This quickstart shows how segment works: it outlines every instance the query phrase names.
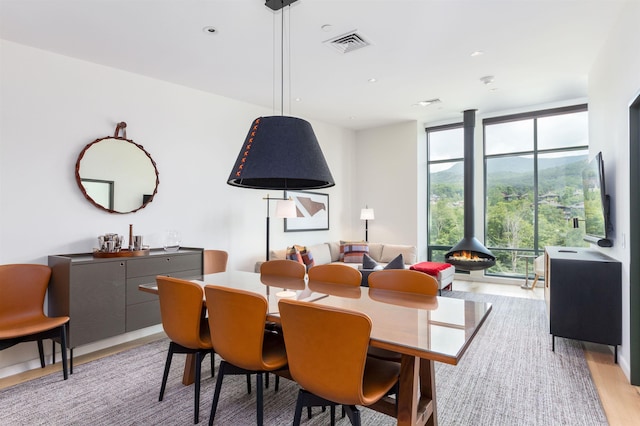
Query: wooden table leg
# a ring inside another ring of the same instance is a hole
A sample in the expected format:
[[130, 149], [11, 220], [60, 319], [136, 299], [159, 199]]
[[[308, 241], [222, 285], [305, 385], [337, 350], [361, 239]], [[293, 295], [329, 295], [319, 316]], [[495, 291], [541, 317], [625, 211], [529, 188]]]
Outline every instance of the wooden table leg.
[[435, 406], [435, 377], [434, 362], [431, 360], [426, 360], [408, 355], [402, 355], [398, 395], [397, 425], [437, 425], [437, 420]]
[[195, 382], [195, 367], [196, 358], [195, 354], [187, 354], [186, 356], [184, 369], [182, 383], [187, 386]]
[[425, 424], [431, 426], [437, 426], [436, 390], [435, 379], [435, 369], [434, 360], [420, 359], [420, 401], [431, 406], [431, 408], [425, 407], [425, 410], [430, 411], [430, 414], [425, 417]]

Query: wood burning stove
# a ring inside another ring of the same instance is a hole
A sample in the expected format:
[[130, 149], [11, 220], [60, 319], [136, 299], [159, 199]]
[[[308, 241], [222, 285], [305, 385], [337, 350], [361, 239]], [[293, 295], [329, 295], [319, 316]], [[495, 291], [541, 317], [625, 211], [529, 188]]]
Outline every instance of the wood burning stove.
[[495, 256], [479, 241], [474, 237], [474, 189], [473, 185], [474, 169], [474, 144], [475, 110], [465, 110], [463, 114], [464, 136], [464, 237], [450, 251], [445, 254], [445, 262], [452, 264], [458, 269], [470, 271], [475, 270], [483, 270], [495, 265]]

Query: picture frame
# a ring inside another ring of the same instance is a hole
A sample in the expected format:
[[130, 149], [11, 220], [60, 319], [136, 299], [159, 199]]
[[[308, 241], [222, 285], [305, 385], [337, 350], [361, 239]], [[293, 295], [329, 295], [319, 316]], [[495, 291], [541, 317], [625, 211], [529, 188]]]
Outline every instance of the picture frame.
[[284, 198], [290, 198], [295, 202], [297, 218], [284, 219], [284, 231], [289, 232], [312, 231], [329, 230], [329, 194], [304, 191], [285, 191]]

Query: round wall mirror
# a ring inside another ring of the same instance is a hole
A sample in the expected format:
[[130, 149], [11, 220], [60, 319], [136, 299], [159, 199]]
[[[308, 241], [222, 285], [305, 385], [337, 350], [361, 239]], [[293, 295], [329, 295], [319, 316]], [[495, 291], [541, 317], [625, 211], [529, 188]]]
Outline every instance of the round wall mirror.
[[155, 163], [148, 152], [140, 145], [124, 137], [117, 136], [120, 129], [126, 127], [126, 123], [119, 123], [114, 137], [99, 138], [86, 146], [79, 155], [76, 165], [76, 181], [85, 197], [97, 207], [112, 213], [131, 213], [143, 208], [153, 200], [159, 184], [159, 174]]

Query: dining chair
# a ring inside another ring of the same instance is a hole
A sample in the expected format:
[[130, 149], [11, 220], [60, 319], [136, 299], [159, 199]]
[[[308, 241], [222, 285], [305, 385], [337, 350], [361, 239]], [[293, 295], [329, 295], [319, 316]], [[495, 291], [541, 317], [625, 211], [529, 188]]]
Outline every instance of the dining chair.
[[284, 260], [279, 259], [263, 262], [260, 266], [260, 271], [261, 275], [276, 275], [297, 278], [304, 278], [306, 271], [306, 267], [304, 264], [291, 260]]
[[[399, 270], [382, 270], [372, 272], [369, 276], [369, 288], [374, 289], [391, 290], [400, 292], [411, 293], [433, 296], [437, 296], [439, 286], [436, 278], [419, 271], [407, 269]], [[385, 360], [401, 363], [401, 358], [400, 354], [381, 348], [370, 347], [368, 352], [369, 356]]]
[[308, 274], [309, 281], [319, 281], [352, 286], [360, 286], [362, 278], [360, 271], [347, 265], [339, 264], [324, 264], [315, 266], [309, 269]]
[[365, 407], [378, 401], [390, 393], [397, 383], [400, 371], [400, 364], [368, 357], [367, 353], [372, 325], [370, 318], [364, 314], [333, 307], [316, 305], [312, 303], [289, 299], [283, 299], [278, 302], [291, 377], [301, 386], [298, 395], [293, 424], [299, 426], [303, 407], [316, 406], [331, 406], [332, 425], [336, 405], [343, 405], [353, 426], [360, 426], [360, 413], [356, 405]]
[[158, 289], [162, 326], [170, 341], [159, 397], [159, 401], [163, 400], [172, 359], [174, 353], [195, 355], [194, 409], [194, 423], [199, 423], [199, 412], [201, 365], [203, 359], [207, 354], [211, 354], [211, 375], [214, 376], [214, 352], [210, 336], [208, 323], [204, 314], [204, 294], [201, 286], [191, 281], [163, 276], [156, 276]]
[[435, 296], [438, 294], [438, 282], [435, 278], [423, 272], [407, 269], [400, 269], [396, 270], [383, 270], [372, 272], [369, 276], [369, 288], [381, 289]]
[[226, 270], [228, 258], [228, 252], [221, 250], [208, 249], [203, 251], [203, 266], [204, 274], [211, 274], [221, 272], [225, 272]]
[[69, 321], [69, 316], [50, 317], [44, 314], [44, 301], [51, 274], [51, 268], [45, 265], [33, 264], [8, 264], [0, 266], [0, 351], [22, 342], [36, 341], [38, 348], [41, 367], [45, 367], [43, 339], [59, 339], [61, 346], [63, 378], [68, 380], [66, 347], [66, 326]]
[[265, 328], [268, 300], [262, 295], [242, 290], [210, 285], [204, 287], [212, 345], [221, 358], [211, 409], [209, 425], [213, 425], [224, 376], [229, 375], [257, 374], [256, 408], [258, 425], [263, 425], [263, 373], [284, 370], [287, 365], [287, 357], [282, 334]]

